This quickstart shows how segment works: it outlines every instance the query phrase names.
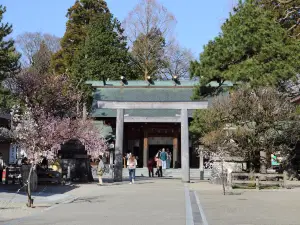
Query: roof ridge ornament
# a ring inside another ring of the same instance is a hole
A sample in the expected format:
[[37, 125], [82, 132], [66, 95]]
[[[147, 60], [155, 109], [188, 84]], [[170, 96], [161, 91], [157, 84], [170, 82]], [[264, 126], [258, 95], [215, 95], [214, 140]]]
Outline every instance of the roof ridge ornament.
[[181, 85], [181, 83], [178, 76], [176, 74], [172, 76], [172, 80], [174, 81], [174, 85], [177, 86], [177, 85]]
[[153, 85], [154, 85], [154, 82], [151, 76], [149, 75], [147, 76], [148, 86]]
[[120, 78], [121, 80], [121, 86], [128, 85], [128, 82], [125, 76], [122, 75]]

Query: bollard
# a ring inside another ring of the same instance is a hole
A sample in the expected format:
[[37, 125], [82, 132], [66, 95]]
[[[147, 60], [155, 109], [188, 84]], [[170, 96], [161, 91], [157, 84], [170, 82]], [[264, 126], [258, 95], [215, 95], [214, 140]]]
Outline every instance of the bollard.
[[259, 190], [259, 178], [257, 176], [256, 181], [256, 190]]
[[229, 188], [232, 189], [232, 174], [230, 171], [228, 174], [228, 180], [227, 180]]
[[286, 188], [288, 187], [287, 182], [288, 184], [288, 175], [286, 171], [284, 171], [283, 174], [283, 187]]
[[6, 169], [3, 169], [2, 174], [2, 184], [6, 184]]
[[200, 170], [200, 180], [204, 180], [204, 170]]
[[68, 165], [67, 174], [67, 180], [70, 180], [71, 178], [71, 170], [70, 165]]

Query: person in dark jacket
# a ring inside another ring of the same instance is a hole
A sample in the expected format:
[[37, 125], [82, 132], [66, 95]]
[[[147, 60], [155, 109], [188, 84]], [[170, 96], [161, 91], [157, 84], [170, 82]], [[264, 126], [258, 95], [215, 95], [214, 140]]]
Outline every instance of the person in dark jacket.
[[147, 165], [148, 169], [149, 177], [153, 177], [154, 176], [153, 171], [154, 163], [154, 159], [152, 158], [151, 157], [148, 161]]

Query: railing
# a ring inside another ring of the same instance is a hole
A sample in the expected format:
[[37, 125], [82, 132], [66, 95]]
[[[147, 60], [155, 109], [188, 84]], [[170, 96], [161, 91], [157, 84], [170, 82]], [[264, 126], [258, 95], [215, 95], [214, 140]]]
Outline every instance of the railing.
[[[230, 187], [233, 187], [237, 185], [247, 185], [251, 184], [255, 185], [256, 189], [258, 189], [263, 185], [276, 185], [282, 187], [286, 187], [288, 186], [288, 182], [286, 173], [280, 174], [273, 173], [269, 174], [251, 173], [244, 173], [232, 172], [234, 173], [229, 173], [228, 178], [228, 183]], [[252, 177], [252, 180], [248, 179]]]

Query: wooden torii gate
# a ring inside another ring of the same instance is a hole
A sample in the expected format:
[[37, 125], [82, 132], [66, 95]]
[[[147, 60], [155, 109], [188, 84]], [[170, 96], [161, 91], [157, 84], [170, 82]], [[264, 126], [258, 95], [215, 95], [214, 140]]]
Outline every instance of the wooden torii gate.
[[[115, 159], [114, 172], [114, 181], [122, 181], [123, 157], [123, 148], [124, 126], [124, 110], [127, 109], [177, 109], [181, 110], [180, 120], [176, 117], [163, 117], [164, 121], [176, 121], [181, 123], [181, 159], [182, 181], [185, 182], [190, 182], [190, 176], [189, 153], [189, 138], [188, 115], [188, 110], [197, 109], [205, 109], [209, 106], [207, 101], [180, 102], [127, 102], [105, 101], [98, 101], [97, 104], [98, 108], [115, 109], [117, 110], [116, 127]], [[149, 122], [149, 117], [136, 117], [130, 117], [130, 121]], [[162, 123], [162, 118], [152, 118], [151, 120], [153, 123], [157, 119], [157, 122], [161, 121]]]

